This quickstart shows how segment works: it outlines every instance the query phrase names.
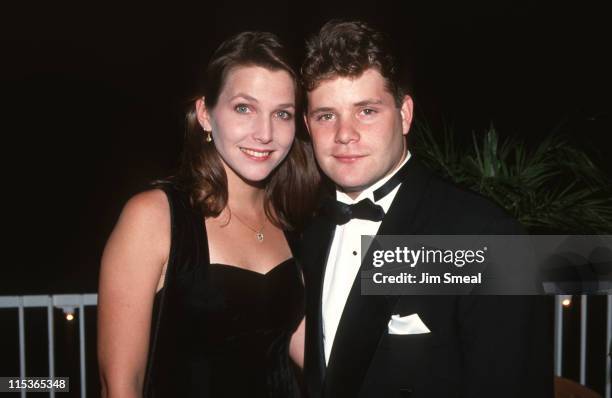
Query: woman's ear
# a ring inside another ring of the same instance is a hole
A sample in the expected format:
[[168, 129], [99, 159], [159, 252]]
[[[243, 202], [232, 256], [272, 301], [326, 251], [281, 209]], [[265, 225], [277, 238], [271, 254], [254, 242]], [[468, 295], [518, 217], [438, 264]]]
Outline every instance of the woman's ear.
[[195, 103], [197, 120], [203, 129], [208, 132], [212, 131], [212, 126], [210, 118], [210, 114], [205, 103], [205, 98], [203, 97], [195, 101]]

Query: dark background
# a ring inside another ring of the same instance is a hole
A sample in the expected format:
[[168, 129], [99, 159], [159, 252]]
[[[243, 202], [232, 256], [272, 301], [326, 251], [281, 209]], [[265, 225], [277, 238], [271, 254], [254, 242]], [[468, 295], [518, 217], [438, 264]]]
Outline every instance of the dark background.
[[132, 4], [113, 6], [100, 3], [29, 3], [0, 10], [0, 127], [2, 134], [4, 259], [0, 282], [0, 294], [96, 293], [99, 261], [103, 247], [125, 201], [149, 181], [171, 173], [180, 152], [183, 129], [183, 103], [193, 87], [198, 65], [206, 61], [216, 46], [230, 35], [245, 30], [268, 30], [277, 33], [299, 52], [305, 38], [330, 18], [365, 19], [392, 36], [403, 64], [409, 67], [418, 113], [435, 127], [451, 122], [460, 136], [484, 130], [493, 122], [503, 135], [520, 137], [534, 144], [555, 129], [567, 133], [572, 144], [585, 150], [608, 175], [612, 175], [611, 127], [612, 119], [610, 42], [612, 25], [604, 5], [586, 2], [558, 3], [494, 1], [479, 4], [474, 2], [295, 2], [246, 2], [230, 1], [219, 4], [180, 5]]
[[603, 7], [587, 3], [559, 4], [496, 2], [490, 4], [417, 2], [387, 3], [378, 1], [366, 3], [228, 2], [222, 5], [179, 6], [137, 5], [29, 4], [1, 13], [1, 120], [5, 195], [4, 220], [9, 258], [0, 286], [0, 294], [96, 291], [100, 253], [125, 200], [152, 179], [171, 173], [181, 148], [183, 101], [192, 89], [197, 68], [223, 39], [242, 30], [256, 29], [277, 32], [298, 51], [307, 37], [330, 18], [364, 18], [386, 31], [393, 39], [404, 65], [409, 66], [417, 108], [436, 127], [444, 120], [453, 123], [458, 132], [484, 131], [492, 121], [502, 134], [520, 136], [535, 142], [561, 124], [574, 144], [587, 150], [598, 164], [610, 173], [611, 82], [609, 53], [611, 25]]

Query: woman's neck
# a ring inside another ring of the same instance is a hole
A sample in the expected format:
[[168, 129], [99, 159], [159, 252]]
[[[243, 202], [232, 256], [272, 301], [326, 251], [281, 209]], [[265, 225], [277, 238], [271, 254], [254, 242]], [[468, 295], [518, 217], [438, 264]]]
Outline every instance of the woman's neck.
[[265, 195], [265, 182], [251, 182], [244, 179], [239, 176], [230, 168], [225, 166], [228, 184], [228, 207], [233, 210], [241, 212], [256, 213], [263, 211], [263, 207]]

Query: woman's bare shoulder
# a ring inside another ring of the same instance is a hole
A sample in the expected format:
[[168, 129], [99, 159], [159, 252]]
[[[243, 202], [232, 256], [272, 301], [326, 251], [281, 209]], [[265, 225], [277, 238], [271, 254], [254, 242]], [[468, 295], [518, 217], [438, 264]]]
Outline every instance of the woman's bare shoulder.
[[129, 217], [135, 221], [148, 222], [157, 222], [170, 221], [169, 206], [168, 200], [164, 191], [160, 189], [151, 189], [134, 195], [127, 201], [122, 212], [122, 216]]
[[148, 256], [155, 256], [158, 262], [167, 258], [170, 244], [170, 207], [165, 193], [159, 189], [152, 189], [134, 195], [125, 204], [109, 243], [114, 247], [122, 250], [123, 248], [148, 252]]

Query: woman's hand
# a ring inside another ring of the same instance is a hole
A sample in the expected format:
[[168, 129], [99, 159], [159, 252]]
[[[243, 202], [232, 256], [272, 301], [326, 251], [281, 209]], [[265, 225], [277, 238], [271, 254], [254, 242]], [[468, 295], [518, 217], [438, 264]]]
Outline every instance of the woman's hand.
[[289, 350], [289, 354], [292, 359], [300, 369], [303, 369], [304, 356], [305, 322], [305, 318], [303, 318], [298, 327], [292, 336], [290, 342]]

